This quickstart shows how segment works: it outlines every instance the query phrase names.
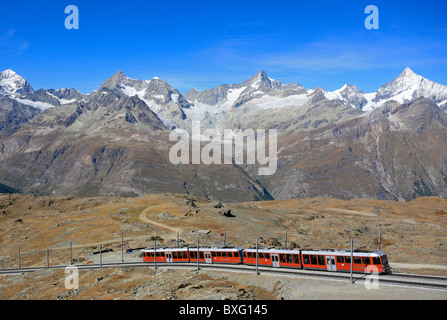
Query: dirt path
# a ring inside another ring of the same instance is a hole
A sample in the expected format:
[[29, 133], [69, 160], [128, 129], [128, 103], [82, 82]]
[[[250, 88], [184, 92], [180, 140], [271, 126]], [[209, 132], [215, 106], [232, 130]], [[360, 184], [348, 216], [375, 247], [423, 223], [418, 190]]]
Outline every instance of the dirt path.
[[150, 206], [145, 209], [142, 212], [139, 217], [139, 219], [145, 222], [162, 228], [167, 229], [175, 233], [183, 233], [183, 230], [180, 228], [173, 227], [147, 218], [146, 213], [147, 215], [148, 211], [158, 206]]
[[377, 214], [366, 212], [354, 210], [345, 209], [335, 208], [326, 208], [327, 211], [332, 211], [344, 213], [348, 213], [356, 215], [360, 215], [372, 217], [376, 217], [377, 215]]

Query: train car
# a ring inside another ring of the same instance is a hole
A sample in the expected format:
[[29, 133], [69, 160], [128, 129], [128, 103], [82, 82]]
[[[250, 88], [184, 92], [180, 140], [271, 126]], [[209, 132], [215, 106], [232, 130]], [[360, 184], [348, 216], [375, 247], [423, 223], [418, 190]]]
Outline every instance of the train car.
[[261, 266], [281, 267], [296, 268], [301, 268], [301, 262], [300, 251], [298, 250], [281, 249], [272, 247], [266, 248], [258, 248], [258, 250], [255, 248], [244, 249], [244, 264], [252, 265], [256, 265], [256, 250], [258, 253], [258, 259], [257, 263]]
[[[322, 270], [340, 272], [350, 272], [351, 268], [351, 252], [348, 250], [304, 250], [284, 249], [272, 247], [267, 247], [243, 249], [242, 247], [199, 247], [199, 249], [195, 248], [148, 248], [142, 250], [144, 262], [163, 262], [168, 263], [185, 262], [196, 263], [198, 258], [200, 263], [205, 263], [209, 264], [214, 263], [241, 264], [265, 266], [270, 266], [276, 268], [296, 268], [314, 270]], [[391, 271], [386, 254], [381, 251], [365, 251], [355, 250], [353, 253], [353, 261], [352, 268], [354, 273], [387, 273]], [[258, 251], [258, 259], [256, 262], [256, 251]]]
[[197, 256], [199, 256], [199, 262], [208, 263], [217, 263], [240, 264], [243, 262], [242, 251], [243, 253], [243, 247], [200, 247], [197, 253], [197, 248], [189, 248], [190, 260], [192, 262], [197, 262]]
[[153, 248], [147, 248], [141, 250], [143, 254], [143, 262], [154, 262], [154, 257], [157, 262], [164, 262], [168, 263], [183, 262], [189, 262], [190, 260], [188, 248], [156, 248], [156, 250]]
[[[303, 250], [301, 253], [302, 263], [303, 269], [322, 270], [344, 272], [350, 272], [351, 268], [351, 252], [348, 250]], [[355, 250], [353, 253], [353, 263], [352, 268], [354, 273], [368, 273], [372, 272], [377, 273], [386, 273], [390, 271], [390, 267], [385, 253], [381, 251], [375, 251], [371, 252]]]

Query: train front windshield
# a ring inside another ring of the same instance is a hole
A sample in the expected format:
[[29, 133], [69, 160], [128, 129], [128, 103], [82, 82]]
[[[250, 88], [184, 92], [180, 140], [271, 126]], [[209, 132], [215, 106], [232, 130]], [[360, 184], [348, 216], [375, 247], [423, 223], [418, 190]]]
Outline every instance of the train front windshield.
[[387, 256], [385, 255], [384, 255], [380, 258], [382, 258], [382, 264], [383, 266], [387, 266], [388, 264]]

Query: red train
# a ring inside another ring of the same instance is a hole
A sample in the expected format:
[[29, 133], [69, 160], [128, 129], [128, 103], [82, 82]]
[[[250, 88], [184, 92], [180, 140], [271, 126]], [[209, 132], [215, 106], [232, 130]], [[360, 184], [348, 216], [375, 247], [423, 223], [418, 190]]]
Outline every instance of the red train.
[[[256, 250], [258, 253], [258, 257], [257, 262], [259, 266], [268, 266], [276, 268], [291, 268], [321, 270], [343, 272], [350, 272], [351, 266], [351, 252], [347, 250], [305, 250], [283, 249], [271, 247], [267, 248], [253, 248], [245, 249], [241, 247], [201, 247], [197, 248], [156, 248], [142, 249], [144, 262], [154, 262], [154, 254], [157, 262], [173, 263], [178, 262], [188, 262], [193, 263], [199, 260], [199, 263], [218, 263], [237, 264], [256, 265]], [[391, 270], [385, 253], [381, 251], [375, 251], [371, 252], [354, 250], [352, 268], [354, 273], [387, 273]]]

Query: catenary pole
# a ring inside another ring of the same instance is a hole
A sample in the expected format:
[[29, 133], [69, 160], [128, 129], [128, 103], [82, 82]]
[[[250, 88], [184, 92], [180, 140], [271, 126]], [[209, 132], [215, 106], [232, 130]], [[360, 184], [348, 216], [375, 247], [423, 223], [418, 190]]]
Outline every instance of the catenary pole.
[[259, 249], [258, 242], [259, 238], [256, 238], [256, 275], [259, 275], [258, 266], [258, 247]]
[[156, 237], [154, 237], [154, 269], [157, 269], [156, 260], [156, 255], [157, 257], [156, 252]]
[[200, 270], [199, 261], [199, 242], [200, 236], [198, 236], [197, 241], [197, 270]]
[[353, 283], [353, 252], [354, 242], [352, 238], [351, 237], [350, 243], [351, 241], [351, 253], [350, 270], [350, 282]]
[[381, 230], [379, 229], [378, 244], [378, 249], [380, 252], [381, 248]]

